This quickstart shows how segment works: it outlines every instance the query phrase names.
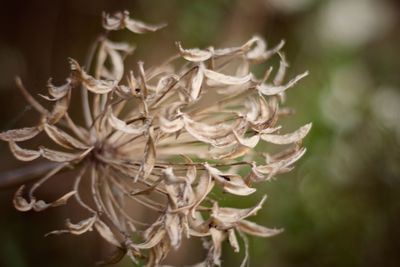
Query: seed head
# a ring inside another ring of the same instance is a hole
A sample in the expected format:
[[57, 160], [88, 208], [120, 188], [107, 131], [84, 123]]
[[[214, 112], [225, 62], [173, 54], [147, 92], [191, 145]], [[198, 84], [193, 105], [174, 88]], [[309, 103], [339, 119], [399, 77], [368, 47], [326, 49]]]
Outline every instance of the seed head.
[[[142, 258], [150, 266], [159, 266], [172, 248], [179, 248], [183, 237], [205, 239], [204, 246], [208, 251], [207, 257], [199, 266], [219, 266], [222, 242], [227, 238], [236, 253], [240, 250], [237, 234], [244, 238], [246, 234], [267, 237], [280, 233], [281, 229], [270, 229], [250, 221], [248, 217], [255, 215], [265, 201], [265, 196], [253, 207], [245, 209], [223, 207], [209, 194], [218, 188], [227, 193], [244, 197], [255, 192], [254, 185], [291, 170], [293, 165], [306, 151], [300, 144], [312, 126], [308, 124], [291, 133], [280, 134], [279, 118], [288, 114], [288, 109], [281, 107], [286, 90], [307, 75], [307, 71], [285, 83], [283, 81], [288, 64], [281, 52], [283, 42], [269, 50], [261, 37], [255, 36], [241, 46], [230, 48], [185, 49], [178, 41], [176, 55], [159, 65], [146, 68], [143, 62], [137, 62], [137, 72], [125, 71], [123, 62], [126, 55], [131, 54], [134, 48], [128, 44], [114, 42], [103, 36], [96, 41], [93, 47], [95, 64], [89, 61], [84, 68], [74, 59], [69, 60], [71, 72], [65, 84], [58, 86], [48, 83], [48, 94], [41, 97], [54, 104], [52, 110], [47, 109], [31, 96], [18, 78], [17, 83], [28, 102], [42, 115], [38, 125], [0, 133], [0, 139], [8, 142], [12, 153], [20, 161], [31, 161], [41, 157], [58, 164], [42, 178], [32, 185], [25, 196], [25, 186], [20, 186], [13, 201], [19, 211], [40, 211], [65, 204], [72, 196], [90, 215], [78, 222], [65, 221], [65, 229], [54, 231], [49, 234], [71, 233], [78, 236], [94, 229], [107, 241], [118, 249], [121, 257], [126, 254], [135, 262]], [[50, 203], [35, 198], [36, 190], [67, 167], [73, 167], [73, 190]], [[127, 11], [103, 16], [103, 27], [108, 31], [127, 29], [138, 34], [161, 29], [164, 25], [150, 25], [130, 18]], [[45, 134], [61, 148], [56, 150], [41, 146], [34, 150], [21, 147], [19, 143], [33, 138], [40, 133]], [[280, 57], [280, 65], [275, 75], [270, 67], [261, 78], [252, 73], [254, 65], [265, 62], [274, 55]], [[129, 203], [135, 203], [158, 215], [154, 222], [143, 222]], [[71, 102], [71, 95], [81, 92], [82, 118], [72, 118], [68, 112], [78, 106]], [[91, 200], [84, 200], [80, 186], [84, 179], [90, 180]], [[265, 153], [267, 143], [285, 146], [282, 152], [274, 154]]]

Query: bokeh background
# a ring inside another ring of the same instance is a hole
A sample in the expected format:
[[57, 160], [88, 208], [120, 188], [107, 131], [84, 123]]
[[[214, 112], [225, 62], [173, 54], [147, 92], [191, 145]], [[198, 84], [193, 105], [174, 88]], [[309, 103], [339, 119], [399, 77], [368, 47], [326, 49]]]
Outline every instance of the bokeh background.
[[[167, 22], [169, 27], [157, 33], [140, 36], [124, 33], [120, 37], [139, 46], [136, 52], [127, 62], [133, 66], [137, 60], [144, 60], [147, 65], [155, 64], [175, 51], [174, 41], [182, 41], [185, 46], [224, 46], [241, 44], [256, 32], [266, 38], [272, 47], [282, 39], [286, 40], [285, 52], [290, 63], [289, 77], [308, 69], [311, 74], [288, 93], [287, 105], [296, 109], [296, 113], [284, 123], [292, 129], [311, 121], [314, 126], [305, 143], [309, 151], [297, 164], [295, 170], [261, 186], [256, 195], [244, 200], [231, 199], [220, 195], [223, 204], [244, 206], [252, 204], [263, 194], [268, 194], [268, 202], [254, 220], [268, 226], [285, 228], [284, 234], [268, 239], [250, 238], [251, 267], [335, 267], [339, 266], [392, 267], [400, 266], [400, 32], [400, 2], [396, 0], [152, 0], [21, 0], [5, 1], [0, 2], [0, 131], [32, 123], [37, 118], [19, 93], [14, 83], [14, 76], [19, 75], [33, 94], [44, 92], [48, 77], [52, 77], [56, 84], [62, 83], [68, 74], [67, 56], [83, 61], [89, 45], [101, 31], [100, 20], [102, 11], [129, 10], [134, 17], [150, 22]], [[9, 180], [10, 170], [25, 170], [9, 153], [7, 144], [1, 142], [0, 147], [0, 230], [0, 266], [11, 267], [55, 266], [60, 267], [87, 267], [104, 258], [109, 251], [107, 246], [94, 232], [80, 237], [66, 236], [43, 238], [44, 234], [63, 225], [64, 218], [75, 212], [63, 207], [39, 213], [19, 213], [12, 208], [12, 196], [17, 186]], [[223, 266], [238, 266], [243, 254], [234, 254], [227, 245], [224, 249]], [[50, 185], [44, 196], [51, 198], [68, 184], [68, 177], [62, 177], [57, 183]], [[186, 251], [175, 255], [171, 262], [178, 263], [204, 252]], [[131, 266], [129, 261], [123, 260], [117, 267]]]

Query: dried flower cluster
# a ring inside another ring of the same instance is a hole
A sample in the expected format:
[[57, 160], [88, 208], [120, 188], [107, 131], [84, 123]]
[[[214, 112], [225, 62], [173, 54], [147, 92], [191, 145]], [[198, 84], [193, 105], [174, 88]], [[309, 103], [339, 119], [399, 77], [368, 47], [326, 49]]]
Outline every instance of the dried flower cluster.
[[[158, 66], [147, 68], [139, 61], [137, 73], [131, 72], [125, 73], [123, 61], [126, 55], [132, 53], [135, 48], [125, 43], [113, 42], [104, 36], [95, 42], [93, 58], [84, 69], [77, 61], [70, 59], [71, 73], [64, 85], [56, 86], [49, 82], [47, 95], [40, 96], [54, 104], [52, 110], [48, 110], [32, 97], [18, 80], [19, 87], [29, 102], [41, 115], [41, 121], [36, 126], [0, 132], [0, 139], [8, 142], [12, 153], [20, 161], [31, 161], [41, 157], [59, 164], [26, 191], [24, 186], [19, 187], [14, 199], [15, 207], [21, 211], [39, 211], [65, 204], [72, 197], [91, 215], [78, 222], [66, 221], [65, 229], [51, 232], [55, 234], [68, 233], [79, 235], [94, 229], [107, 241], [118, 248], [121, 257], [126, 254], [136, 263], [143, 261], [149, 266], [159, 266], [172, 248], [178, 249], [183, 238], [202, 238], [204, 246], [208, 251], [206, 259], [197, 266], [220, 266], [221, 243], [227, 238], [234, 251], [239, 252], [238, 234], [244, 239], [246, 234], [267, 237], [280, 233], [280, 229], [269, 229], [247, 220], [260, 209], [266, 198], [262, 198], [254, 207], [243, 209], [220, 207], [217, 201], [210, 197], [210, 192], [218, 188], [229, 194], [246, 196], [256, 192], [253, 184], [269, 180], [275, 175], [290, 171], [293, 165], [305, 152], [300, 143], [310, 130], [311, 124], [306, 125], [291, 133], [279, 134], [280, 127], [277, 123], [280, 117], [288, 114], [288, 109], [279, 107], [286, 91], [307, 74], [306, 72], [283, 84], [287, 63], [281, 51], [284, 42], [269, 50], [261, 37], [254, 37], [241, 46], [223, 49], [185, 49], [177, 42], [178, 54]], [[73, 190], [51, 203], [36, 199], [35, 191], [62, 170], [72, 166], [76, 170], [73, 175]], [[127, 11], [104, 16], [103, 25], [107, 32], [124, 29], [139, 34], [160, 29], [163, 25], [153, 26], [130, 18]], [[42, 132], [61, 147], [58, 151], [42, 146], [36, 149], [21, 148], [19, 142], [33, 138]], [[272, 68], [268, 69], [262, 78], [257, 78], [251, 71], [253, 65], [267, 61], [273, 55], [280, 56], [280, 66], [271, 79]], [[71, 118], [69, 113], [71, 94], [81, 93], [83, 118]], [[158, 215], [155, 221], [147, 223], [136, 217], [131, 202], [141, 205]], [[257, 147], [265, 148], [265, 143], [285, 145], [283, 151], [272, 155], [256, 151]], [[87, 178], [91, 187], [90, 200], [82, 194], [81, 182]], [[128, 82], [122, 82], [125, 74]]]

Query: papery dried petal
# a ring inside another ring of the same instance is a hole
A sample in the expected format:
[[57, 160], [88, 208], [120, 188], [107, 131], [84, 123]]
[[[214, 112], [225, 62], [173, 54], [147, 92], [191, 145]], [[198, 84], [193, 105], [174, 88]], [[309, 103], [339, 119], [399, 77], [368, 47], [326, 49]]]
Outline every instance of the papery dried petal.
[[65, 205], [70, 197], [74, 196], [76, 193], [76, 191], [70, 191], [58, 199], [50, 203], [47, 203], [42, 200], [34, 201], [33, 205], [33, 209], [38, 212], [46, 209], [52, 207], [57, 207], [63, 205]]
[[97, 94], [105, 94], [110, 92], [116, 87], [117, 83], [116, 81], [112, 81], [98, 80], [87, 74], [80, 66], [78, 62], [72, 59], [70, 59], [71, 70], [77, 74], [77, 76], [87, 90]]
[[219, 221], [225, 224], [229, 224], [236, 223], [248, 217], [256, 214], [262, 207], [262, 206], [266, 199], [265, 195], [257, 204], [257, 205], [251, 208], [244, 209], [228, 208], [221, 208], [217, 206], [214, 206], [212, 216]]
[[237, 228], [241, 231], [248, 234], [255, 236], [266, 237], [270, 237], [281, 233], [284, 231], [281, 229], [273, 229], [262, 226], [250, 221], [244, 220], [243, 220], [238, 223]]
[[241, 177], [235, 174], [222, 173], [222, 172], [215, 168], [207, 164], [203, 164], [209, 173], [215, 180], [220, 186], [222, 186], [225, 191], [236, 195], [249, 195], [255, 192], [256, 190], [257, 189], [248, 187]]
[[155, 246], [160, 243], [160, 241], [164, 238], [166, 234], [166, 230], [162, 229], [159, 229], [150, 237], [144, 242], [139, 244], [131, 244], [132, 247], [136, 249], [149, 249]]
[[86, 219], [82, 220], [75, 224], [71, 223], [68, 219], [66, 222], [66, 225], [70, 233], [76, 235], [80, 235], [88, 231], [92, 231], [94, 223], [96, 222], [97, 218], [97, 216], [95, 215]]
[[44, 124], [44, 129], [47, 134], [53, 141], [62, 146], [69, 149], [79, 149], [83, 150], [89, 148], [89, 146], [84, 144], [65, 132], [55, 126], [50, 125], [48, 124]]
[[90, 148], [84, 151], [77, 153], [71, 153], [58, 151], [50, 149], [43, 147], [41, 147], [41, 155], [45, 158], [51, 161], [58, 162], [69, 162], [82, 159], [84, 157], [94, 148]]
[[98, 233], [107, 241], [111, 244], [117, 247], [120, 247], [121, 245], [117, 238], [111, 230], [104, 222], [99, 219], [98, 219], [94, 222], [94, 226]]
[[29, 202], [23, 197], [22, 196], [23, 190], [24, 192], [25, 185], [21, 185], [23, 186], [20, 186], [16, 192], [15, 192], [13, 200], [14, 207], [18, 210], [23, 212], [31, 210], [33, 206], [34, 202], [34, 200], [32, 200]]
[[267, 142], [281, 145], [284, 144], [296, 143], [302, 140], [307, 135], [310, 130], [312, 126], [311, 122], [301, 127], [297, 130], [294, 132], [287, 134], [282, 135], [270, 134], [262, 134], [261, 137], [264, 141], [268, 141]]
[[256, 88], [261, 94], [269, 96], [279, 94], [294, 86], [297, 82], [308, 75], [308, 72], [304, 72], [303, 74], [298, 75], [287, 83], [286, 85], [281, 85], [281, 86], [266, 84], [264, 83], [256, 86]]
[[39, 156], [40, 158], [41, 152], [39, 151], [27, 149], [24, 149], [19, 146], [13, 141], [9, 141], [9, 144], [10, 150], [15, 157], [17, 159], [21, 161], [31, 161], [37, 159]]
[[153, 169], [156, 161], [156, 151], [154, 141], [153, 132], [153, 128], [150, 128], [148, 134], [147, 142], [145, 148], [144, 154], [144, 158], [137, 176], [136, 175], [135, 180], [140, 179], [138, 178], [146, 179], [149, 175]]
[[36, 136], [41, 131], [39, 127], [24, 127], [26, 128], [16, 129], [10, 130], [3, 132], [0, 133], [0, 139], [4, 141], [12, 141], [16, 142], [28, 140]]
[[235, 233], [234, 229], [229, 229], [228, 232], [228, 238], [229, 242], [235, 253], [238, 253], [240, 250], [239, 244]]
[[230, 85], [241, 85], [246, 83], [250, 81], [252, 77], [252, 73], [245, 75], [247, 76], [239, 77], [226, 75], [209, 69], [204, 69], [204, 75], [209, 79], [219, 84]]
[[177, 42], [177, 44], [179, 51], [183, 58], [184, 58], [189, 61], [196, 62], [202, 62], [207, 60], [211, 58], [212, 57], [212, 53], [210, 51], [206, 50], [201, 50], [197, 48], [187, 49], [183, 49], [180, 42]]
[[144, 133], [148, 128], [149, 126], [146, 124], [144, 124], [140, 126], [127, 125], [125, 122], [126, 121], [121, 120], [114, 116], [114, 115], [111, 109], [109, 109], [108, 116], [108, 122], [113, 128], [117, 130], [128, 134], [132, 134], [136, 135]]

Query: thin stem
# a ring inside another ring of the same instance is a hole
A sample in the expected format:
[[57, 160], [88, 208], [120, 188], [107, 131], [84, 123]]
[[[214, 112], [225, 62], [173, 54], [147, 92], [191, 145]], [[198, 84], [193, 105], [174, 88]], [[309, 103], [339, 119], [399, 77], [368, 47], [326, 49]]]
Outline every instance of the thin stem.
[[[83, 113], [85, 121], [87, 127], [91, 126], [93, 121], [90, 109], [88, 92], [82, 85], [81, 90], [81, 99], [83, 111]], [[86, 69], [89, 70], [91, 65], [93, 61], [94, 55], [99, 43], [103, 37], [101, 36], [97, 38], [96, 39], [92, 45], [90, 46], [89, 51], [86, 58], [85, 65]]]

